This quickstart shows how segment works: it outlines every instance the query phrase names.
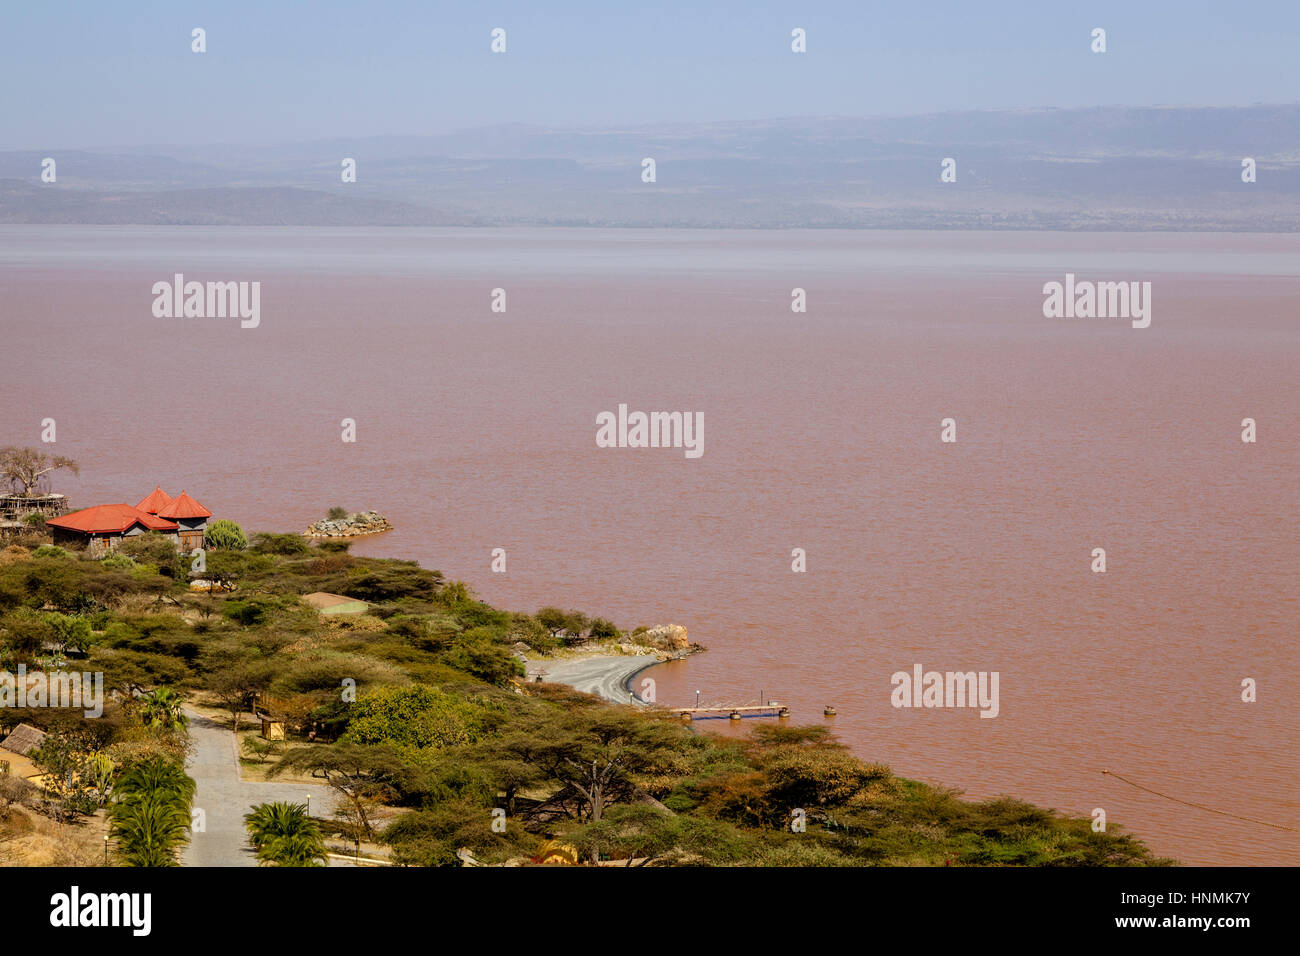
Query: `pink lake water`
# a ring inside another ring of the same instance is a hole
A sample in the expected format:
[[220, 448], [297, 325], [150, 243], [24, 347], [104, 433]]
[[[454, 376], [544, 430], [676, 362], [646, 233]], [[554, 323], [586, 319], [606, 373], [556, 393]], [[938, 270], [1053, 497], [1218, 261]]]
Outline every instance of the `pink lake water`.
[[[572, 606], [631, 626], [680, 622], [709, 652], [649, 671], [663, 704], [780, 698], [799, 722], [820, 722], [829, 703], [835, 732], [859, 755], [978, 798], [1006, 793], [1076, 814], [1099, 809], [1161, 853], [1191, 864], [1293, 864], [1300, 849], [1300, 682], [1297, 678], [1300, 236], [609, 230], [270, 229], [0, 226], [0, 444], [38, 444], [42, 418], [57, 420], [57, 452], [81, 461], [81, 476], [57, 481], [76, 506], [138, 500], [160, 483], [253, 530], [299, 531], [333, 505], [382, 511], [397, 530], [353, 545], [356, 553], [419, 559], [504, 607]], [[1116, 319], [1044, 319], [1042, 283], [1079, 278], [1152, 281], [1153, 320], [1146, 330]], [[243, 330], [236, 319], [155, 319], [151, 286], [179, 272], [194, 280], [261, 281], [261, 326]], [[704, 455], [688, 460], [679, 449], [598, 449], [594, 416], [623, 403], [633, 409], [703, 412]], [[890, 675], [919, 663], [927, 670], [998, 671], [1000, 711], [892, 708]], [[1213, 811], [1126, 786], [1101, 769]], [[508, 573], [490, 572], [491, 549], [507, 548]], [[956, 419], [958, 442], [940, 443], [941, 419]], [[790, 312], [793, 287], [807, 290], [808, 313]], [[507, 290], [507, 313], [490, 312], [492, 288]], [[791, 573], [791, 549], [806, 549], [807, 573]], [[341, 419], [356, 419], [358, 442], [341, 442]], [[1258, 701], [1240, 701], [1242, 679], [1258, 682]], [[1257, 420], [1258, 442], [1240, 441], [1245, 417]], [[1096, 547], [1107, 550], [1106, 574], [1089, 570]]]

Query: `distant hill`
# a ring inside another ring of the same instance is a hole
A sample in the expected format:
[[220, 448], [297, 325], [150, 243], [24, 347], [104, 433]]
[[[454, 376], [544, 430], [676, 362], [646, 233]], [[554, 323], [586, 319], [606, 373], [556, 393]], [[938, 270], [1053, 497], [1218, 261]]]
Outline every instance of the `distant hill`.
[[[406, 136], [291, 144], [0, 153], [0, 222], [357, 225], [551, 224], [616, 226], [954, 228], [1295, 231], [1300, 220], [1300, 105], [1226, 108], [1037, 109], [949, 113], [901, 118], [819, 118], [565, 130], [515, 124], [432, 137]], [[58, 160], [58, 184], [39, 183], [40, 160], [46, 154]], [[357, 159], [358, 183], [343, 185], [338, 174], [344, 156]], [[957, 182], [940, 183], [940, 163], [946, 156], [957, 160]], [[642, 157], [657, 161], [657, 183], [640, 182]], [[1241, 182], [1241, 159], [1256, 159], [1258, 182]]]
[[438, 226], [479, 224], [474, 217], [454, 214], [428, 206], [370, 198], [349, 198], [320, 191], [281, 186], [148, 190], [62, 189], [12, 179], [0, 181], [0, 223], [49, 223], [199, 225]]

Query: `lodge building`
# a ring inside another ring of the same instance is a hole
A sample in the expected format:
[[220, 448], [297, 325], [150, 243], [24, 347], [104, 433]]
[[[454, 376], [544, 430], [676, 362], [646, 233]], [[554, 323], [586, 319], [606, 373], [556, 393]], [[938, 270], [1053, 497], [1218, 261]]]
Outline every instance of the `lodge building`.
[[89, 551], [93, 556], [100, 557], [116, 549], [123, 539], [151, 532], [165, 535], [183, 552], [187, 553], [204, 547], [207, 520], [212, 514], [183, 490], [177, 498], [171, 499], [159, 486], [135, 507], [124, 503], [99, 505], [46, 520], [55, 544]]

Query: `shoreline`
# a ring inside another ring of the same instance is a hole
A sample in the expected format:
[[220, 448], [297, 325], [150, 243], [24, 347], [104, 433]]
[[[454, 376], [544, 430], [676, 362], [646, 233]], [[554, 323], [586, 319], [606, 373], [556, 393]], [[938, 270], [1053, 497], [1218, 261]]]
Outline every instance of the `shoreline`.
[[532, 683], [540, 673], [544, 681], [563, 684], [579, 691], [596, 695], [611, 703], [652, 706], [630, 687], [633, 678], [655, 665], [682, 658], [677, 656], [665, 656], [661, 653], [626, 655], [591, 652], [562, 658], [529, 659], [525, 661], [526, 680]]

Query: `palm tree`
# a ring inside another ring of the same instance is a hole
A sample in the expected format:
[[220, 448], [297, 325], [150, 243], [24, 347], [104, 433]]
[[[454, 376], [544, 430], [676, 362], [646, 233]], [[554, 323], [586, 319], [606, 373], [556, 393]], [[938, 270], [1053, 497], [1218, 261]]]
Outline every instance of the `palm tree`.
[[146, 867], [168, 867], [177, 865], [176, 855], [187, 839], [190, 817], [185, 808], [179, 807], [168, 795], [151, 793], [136, 799], [115, 804], [110, 809], [110, 834], [117, 842], [117, 851], [129, 866]]
[[134, 764], [122, 776], [114, 787], [114, 796], [122, 801], [154, 792], [175, 794], [187, 808], [193, 797], [196, 785], [194, 780], [184, 773], [183, 767], [176, 761], [161, 757], [153, 757]]
[[308, 816], [306, 805], [278, 802], [260, 804], [245, 816], [249, 837], [261, 865], [309, 867], [325, 865], [325, 844], [317, 823]]
[[182, 708], [183, 701], [179, 693], [169, 687], [161, 687], [142, 695], [139, 699], [139, 712], [142, 720], [147, 726], [169, 730], [179, 730], [186, 726], [188, 719]]
[[187, 840], [191, 823], [190, 808], [196, 783], [187, 776], [179, 763], [157, 756], [136, 764], [123, 774], [113, 790], [113, 802], [109, 809], [110, 835], [116, 839], [119, 853], [129, 866], [175, 866], [177, 853]]

